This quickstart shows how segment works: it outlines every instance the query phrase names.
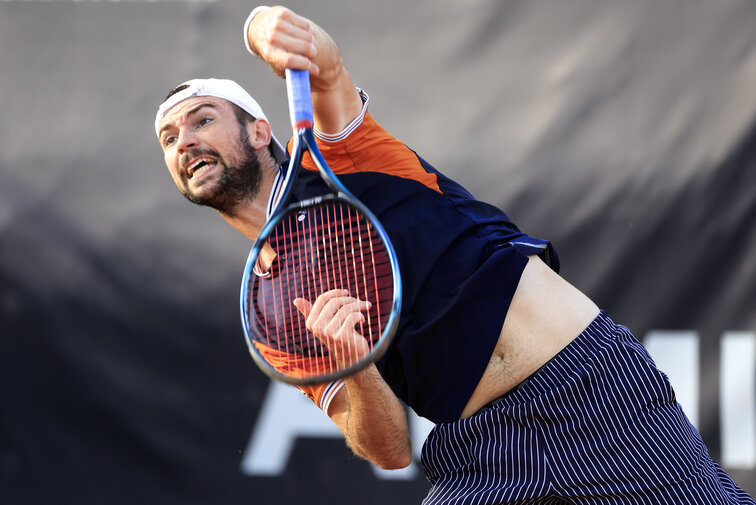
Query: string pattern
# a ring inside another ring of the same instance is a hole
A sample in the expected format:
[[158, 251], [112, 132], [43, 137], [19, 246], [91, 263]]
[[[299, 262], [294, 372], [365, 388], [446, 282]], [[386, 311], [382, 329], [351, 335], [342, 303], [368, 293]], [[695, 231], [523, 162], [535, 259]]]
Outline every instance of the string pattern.
[[[346, 289], [352, 297], [371, 302], [371, 308], [364, 312], [365, 320], [354, 329], [365, 338], [368, 349], [372, 350], [381, 337], [391, 312], [394, 288], [390, 262], [384, 243], [374, 228], [360, 211], [347, 202], [338, 200], [328, 200], [288, 212], [270, 234], [267, 242], [276, 256], [263, 276], [254, 275], [250, 277], [251, 293], [248, 311], [255, 346], [270, 364], [281, 373], [297, 377], [322, 376], [351, 366], [365, 357], [364, 349], [344, 345], [339, 349], [330, 349], [305, 327], [305, 318], [293, 304], [293, 299], [302, 298], [314, 303], [319, 295], [334, 289]], [[342, 363], [338, 365], [330, 356], [335, 353], [340, 356]]]

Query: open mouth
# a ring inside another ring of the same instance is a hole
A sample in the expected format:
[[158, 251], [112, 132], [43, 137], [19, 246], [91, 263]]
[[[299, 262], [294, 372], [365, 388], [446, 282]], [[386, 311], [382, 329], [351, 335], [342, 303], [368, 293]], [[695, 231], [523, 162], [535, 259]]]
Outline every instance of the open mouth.
[[208, 158], [200, 158], [188, 166], [186, 170], [189, 178], [193, 178], [194, 176], [198, 176], [205, 172], [209, 169], [217, 164], [216, 160]]

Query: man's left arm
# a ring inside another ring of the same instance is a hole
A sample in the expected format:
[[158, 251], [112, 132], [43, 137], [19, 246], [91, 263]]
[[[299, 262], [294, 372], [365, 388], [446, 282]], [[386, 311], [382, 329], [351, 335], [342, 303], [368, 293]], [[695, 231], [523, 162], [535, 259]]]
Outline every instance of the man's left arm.
[[[404, 407], [377, 370], [372, 362], [368, 367], [344, 379], [344, 385], [335, 396], [328, 407], [327, 413], [344, 435], [348, 445], [357, 455], [369, 460], [382, 468], [391, 469], [403, 468], [411, 464], [412, 454], [411, 444]], [[306, 318], [306, 325], [332, 352], [332, 359], [340, 361], [339, 349], [358, 349], [366, 344], [366, 339], [355, 329], [355, 324], [364, 319], [361, 312], [367, 309], [367, 303], [349, 296], [343, 290], [332, 290], [318, 296], [314, 304], [300, 297], [294, 301], [295, 306]]]
[[346, 442], [355, 454], [370, 461], [384, 469], [397, 469], [407, 467], [412, 462], [412, 449], [404, 407], [380, 375], [375, 365], [371, 364], [365, 369], [345, 379], [345, 385], [335, 396], [330, 406], [328, 415], [344, 434]]

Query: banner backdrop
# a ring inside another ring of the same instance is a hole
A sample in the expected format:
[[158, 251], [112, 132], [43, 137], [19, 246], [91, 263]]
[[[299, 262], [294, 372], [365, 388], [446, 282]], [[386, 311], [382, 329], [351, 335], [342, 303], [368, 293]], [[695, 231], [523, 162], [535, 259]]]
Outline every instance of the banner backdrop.
[[[284, 84], [242, 46], [242, 24], [253, 5], [236, 0], [1, 0], [0, 5], [0, 353], [0, 502], [4, 504], [350, 504], [419, 503], [428, 487], [417, 462], [405, 470], [387, 473], [353, 457], [327, 418], [293, 389], [269, 382], [253, 365], [243, 341], [237, 306], [241, 272], [250, 244], [213, 212], [190, 205], [178, 194], [164, 165], [152, 125], [157, 104], [173, 86], [191, 77], [230, 77], [252, 90], [267, 112], [279, 138], [288, 138]], [[481, 199], [501, 206], [526, 232], [553, 240], [561, 256], [563, 275], [644, 341], [677, 390], [678, 397], [715, 457], [748, 492], [756, 493], [756, 35], [756, 8], [752, 0], [702, 1], [535, 1], [529, 0], [295, 1], [288, 6], [319, 23], [336, 39], [355, 82], [369, 93], [371, 113], [391, 132]], [[410, 415], [414, 448], [417, 456], [430, 423]]]

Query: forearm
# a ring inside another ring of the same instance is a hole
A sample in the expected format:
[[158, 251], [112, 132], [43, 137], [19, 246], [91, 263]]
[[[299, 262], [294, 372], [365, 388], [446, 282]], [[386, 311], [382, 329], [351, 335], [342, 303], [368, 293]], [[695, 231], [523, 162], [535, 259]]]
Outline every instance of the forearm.
[[337, 412], [331, 416], [344, 435], [348, 445], [357, 455], [369, 460], [382, 468], [393, 469], [406, 467], [411, 463], [412, 451], [405, 412], [403, 406], [382, 378], [373, 364], [368, 368], [346, 379], [340, 407], [336, 408]]

